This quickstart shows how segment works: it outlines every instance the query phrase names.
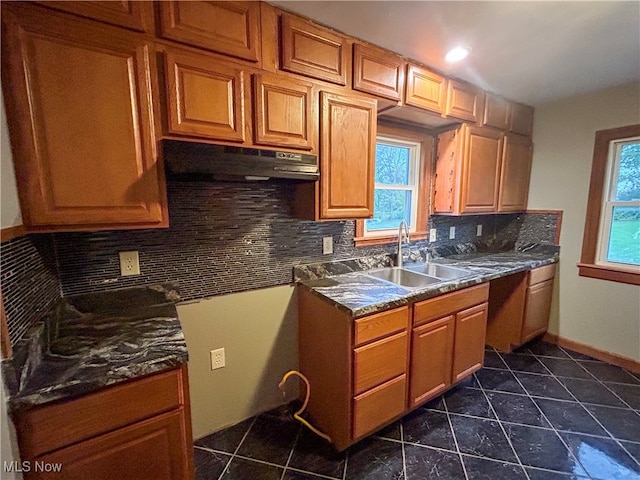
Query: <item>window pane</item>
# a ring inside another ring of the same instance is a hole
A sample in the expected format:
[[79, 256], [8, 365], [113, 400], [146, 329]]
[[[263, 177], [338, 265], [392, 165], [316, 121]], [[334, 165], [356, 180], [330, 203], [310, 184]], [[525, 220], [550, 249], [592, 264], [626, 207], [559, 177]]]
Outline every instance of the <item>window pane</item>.
[[613, 211], [607, 256], [606, 260], [612, 262], [617, 262], [631, 264], [640, 265], [640, 207], [613, 207]]
[[410, 174], [410, 148], [385, 144], [381, 143], [376, 143], [375, 179], [376, 183], [394, 185], [408, 185]]
[[411, 216], [411, 191], [376, 189], [374, 193], [374, 218], [365, 221], [365, 228], [368, 230], [378, 230], [398, 228], [400, 221], [405, 220], [410, 227]]
[[620, 159], [617, 179], [617, 183], [615, 187], [615, 201], [627, 201], [640, 199], [640, 143], [630, 143], [622, 146], [620, 153]]

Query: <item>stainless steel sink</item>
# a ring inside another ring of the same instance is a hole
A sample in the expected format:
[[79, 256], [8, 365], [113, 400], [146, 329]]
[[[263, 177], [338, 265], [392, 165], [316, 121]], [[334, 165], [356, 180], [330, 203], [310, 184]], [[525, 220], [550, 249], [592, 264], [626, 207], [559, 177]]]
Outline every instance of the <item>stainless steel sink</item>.
[[403, 268], [411, 271], [443, 280], [449, 280], [466, 277], [467, 276], [472, 275], [472, 272], [462, 269], [445, 265], [432, 263], [418, 263], [420, 264], [408, 265]]
[[395, 267], [378, 270], [368, 271], [366, 274], [372, 277], [378, 278], [402, 286], [412, 288], [418, 288], [441, 282], [442, 280], [434, 277], [400, 268]]

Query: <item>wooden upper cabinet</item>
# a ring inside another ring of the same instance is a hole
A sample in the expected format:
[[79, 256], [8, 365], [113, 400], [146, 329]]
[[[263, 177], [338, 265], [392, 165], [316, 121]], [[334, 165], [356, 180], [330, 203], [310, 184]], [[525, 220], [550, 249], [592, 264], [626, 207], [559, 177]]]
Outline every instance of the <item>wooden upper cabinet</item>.
[[471, 84], [452, 79], [449, 79], [447, 87], [447, 97], [445, 113], [446, 117], [451, 117], [475, 123], [481, 114], [482, 93], [478, 88]]
[[293, 15], [283, 14], [281, 18], [281, 68], [287, 71], [326, 81], [340, 85], [346, 85], [346, 80], [348, 45], [346, 37]]
[[497, 128], [503, 130], [508, 130], [509, 124], [509, 102], [503, 98], [488, 92], [485, 95], [485, 99], [482, 120], [482, 125]]
[[280, 146], [308, 150], [314, 148], [314, 137], [317, 133], [316, 121], [317, 109], [314, 105], [313, 85], [307, 82], [269, 74], [255, 74], [254, 79], [254, 89], [255, 143], [265, 145]]
[[527, 205], [531, 166], [532, 160], [532, 144], [529, 137], [522, 137], [518, 135], [505, 135], [500, 182], [500, 190], [498, 208], [498, 212], [514, 212], [526, 210]]
[[422, 67], [412, 64], [408, 64], [407, 69], [405, 99], [405, 104], [415, 106], [436, 113], [442, 113], [445, 107], [446, 93], [446, 78], [439, 74]]
[[2, 61], [3, 87], [14, 156], [15, 167], [24, 224], [30, 230], [67, 230], [82, 229], [147, 228], [167, 225], [164, 171], [157, 158], [153, 111], [155, 58], [151, 53], [153, 46], [133, 33], [52, 12], [45, 14], [30, 5], [9, 5], [2, 3], [3, 44]]
[[516, 103], [511, 103], [509, 117], [509, 132], [531, 136], [533, 129], [533, 122], [534, 108], [527, 105]]
[[218, 53], [235, 57], [253, 62], [259, 63], [261, 58], [260, 29], [260, 2], [250, 1], [190, 1], [168, 0], [158, 2], [160, 9], [160, 32], [163, 37], [183, 43], [207, 49]]
[[321, 119], [320, 134], [321, 138], [320, 161], [320, 219], [339, 219], [370, 218], [373, 213], [373, 206], [376, 124], [376, 101], [357, 97], [321, 92]]
[[404, 61], [402, 57], [391, 52], [373, 46], [356, 43], [353, 48], [353, 89], [400, 102], [404, 91]]
[[460, 213], [490, 213], [497, 212], [503, 136], [501, 132], [483, 128], [464, 125], [463, 129], [464, 141], [462, 165], [462, 180], [460, 196]]
[[153, 32], [153, 2], [133, 1], [119, 0], [121, 1], [44, 1], [36, 2], [52, 8], [114, 25], [123, 27], [138, 31], [149, 32]]
[[167, 92], [167, 107], [168, 133], [202, 137], [243, 143], [245, 139], [245, 128], [249, 128], [250, 122], [245, 122], [245, 72], [243, 67], [221, 62], [208, 56], [174, 50], [168, 50], [165, 54], [165, 80]]

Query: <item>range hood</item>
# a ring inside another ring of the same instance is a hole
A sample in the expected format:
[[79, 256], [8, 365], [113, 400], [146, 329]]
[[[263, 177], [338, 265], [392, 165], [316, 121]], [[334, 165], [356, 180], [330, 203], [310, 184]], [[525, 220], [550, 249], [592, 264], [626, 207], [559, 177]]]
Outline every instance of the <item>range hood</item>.
[[190, 179], [195, 178], [209, 180], [266, 180], [270, 178], [275, 178], [305, 181], [316, 181], [319, 177], [317, 155], [296, 153], [231, 146], [206, 144], [174, 140], [163, 140], [163, 145], [165, 168], [168, 174], [178, 179]]

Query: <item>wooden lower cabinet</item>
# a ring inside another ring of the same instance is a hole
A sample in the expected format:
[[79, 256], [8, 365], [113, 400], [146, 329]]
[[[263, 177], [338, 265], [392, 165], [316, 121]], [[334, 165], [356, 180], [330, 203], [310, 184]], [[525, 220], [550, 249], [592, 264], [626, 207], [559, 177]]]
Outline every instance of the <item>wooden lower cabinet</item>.
[[527, 289], [524, 315], [523, 319], [520, 343], [525, 343], [535, 337], [545, 332], [548, 327], [550, 310], [553, 292], [553, 278], [546, 281], [530, 286]]
[[485, 339], [488, 305], [487, 302], [463, 311], [456, 314], [454, 351], [453, 356], [453, 361], [452, 382], [455, 383], [467, 377], [482, 367], [484, 356]]
[[[187, 373], [187, 366], [159, 373], [112, 387], [65, 402], [58, 402], [13, 414], [22, 462], [29, 462], [30, 472], [24, 472], [25, 480], [41, 480], [53, 478], [64, 480], [113, 480], [192, 480], [194, 476], [193, 451]], [[59, 468], [59, 473], [38, 470], [37, 465]]]

